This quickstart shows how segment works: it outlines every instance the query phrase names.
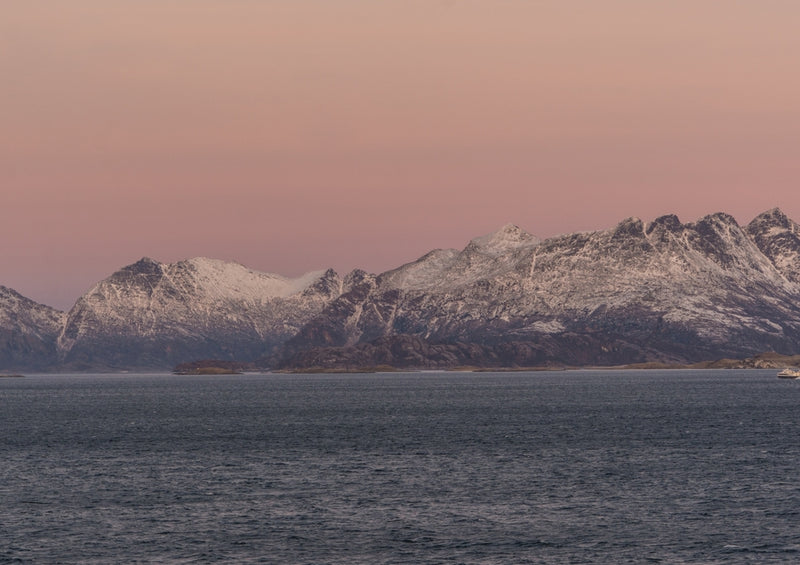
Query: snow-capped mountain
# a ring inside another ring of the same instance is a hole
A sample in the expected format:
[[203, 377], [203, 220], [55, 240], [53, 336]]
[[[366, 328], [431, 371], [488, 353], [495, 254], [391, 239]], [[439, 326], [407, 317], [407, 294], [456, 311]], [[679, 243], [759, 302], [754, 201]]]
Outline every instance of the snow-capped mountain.
[[791, 281], [800, 282], [800, 226], [776, 208], [760, 215], [751, 222], [746, 228], [748, 234], [764, 255], [768, 257], [778, 271]]
[[[289, 342], [289, 365], [347, 364], [346, 348], [393, 336], [411, 335], [433, 344], [471, 343], [483, 346], [487, 363], [533, 365], [549, 362], [586, 363], [616, 363], [653, 360], [682, 361], [749, 354], [770, 349], [790, 353], [800, 350], [800, 229], [777, 209], [760, 215], [744, 229], [729, 215], [718, 213], [684, 225], [672, 214], [647, 223], [631, 217], [610, 230], [572, 234], [541, 241], [511, 225], [470, 243], [463, 251], [437, 250], [412, 263], [363, 282], [363, 287], [334, 301]], [[352, 349], [361, 356], [364, 347]]]
[[342, 281], [333, 270], [313, 272], [296, 279], [253, 271], [239, 264], [203, 258], [164, 264], [146, 258], [120, 270], [96, 285], [81, 298], [70, 311], [58, 339], [58, 352], [62, 363], [74, 367], [163, 367], [198, 358], [251, 359], [268, 354], [283, 341], [296, 334], [299, 328], [343, 290]]
[[261, 363], [265, 367], [329, 366], [348, 367], [373, 364], [439, 367], [462, 365], [612, 364], [645, 361], [693, 361], [746, 356], [769, 350], [787, 354], [800, 353], [800, 226], [774, 208], [741, 227], [731, 216], [719, 213], [685, 224], [672, 214], [647, 222], [632, 217], [607, 230], [570, 234], [542, 240], [511, 224], [469, 242], [464, 249], [434, 250], [415, 261], [378, 275], [356, 270], [342, 278], [331, 270], [314, 272], [295, 279], [254, 271], [239, 264], [201, 258], [166, 264], [145, 258], [112, 274], [81, 297], [68, 313], [60, 313], [0, 286], [0, 370], [17, 367], [76, 369], [169, 368], [181, 362], [211, 358]]
[[42, 369], [50, 367], [56, 362], [55, 343], [64, 322], [65, 316], [62, 312], [35, 302], [6, 287], [0, 286], [0, 371], [31, 368]]

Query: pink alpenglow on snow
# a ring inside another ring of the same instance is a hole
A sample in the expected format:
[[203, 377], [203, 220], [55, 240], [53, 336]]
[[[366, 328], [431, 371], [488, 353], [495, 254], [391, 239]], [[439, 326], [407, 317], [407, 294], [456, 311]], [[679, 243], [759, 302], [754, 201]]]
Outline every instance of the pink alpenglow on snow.
[[0, 193], [3, 205], [0, 226], [0, 283], [41, 302], [66, 309], [97, 280], [144, 255], [168, 262], [199, 256], [238, 261], [251, 268], [294, 278], [319, 268], [385, 270], [436, 248], [460, 248], [472, 237], [511, 222], [543, 239], [561, 233], [605, 228], [630, 215], [648, 219], [673, 212], [686, 222], [723, 209], [742, 223], [777, 205], [790, 217], [800, 217], [796, 141], [800, 135], [799, 3], [731, 3], [701, 0], [655, 3], [615, 0], [600, 3], [403, 1], [255, 2], [148, 0], [109, 3], [98, 0], [76, 0], [57, 5], [18, 2], [5, 8], [0, 24], [0, 124]]

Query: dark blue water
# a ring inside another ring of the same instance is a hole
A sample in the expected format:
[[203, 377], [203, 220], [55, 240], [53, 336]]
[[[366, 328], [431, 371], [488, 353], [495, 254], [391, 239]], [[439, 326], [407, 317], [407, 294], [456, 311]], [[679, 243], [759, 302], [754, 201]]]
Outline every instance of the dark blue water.
[[205, 377], [145, 376], [38, 376], [0, 380], [0, 562], [119, 563], [177, 562], [296, 563], [790, 563], [800, 561], [800, 381], [778, 380], [774, 371], [488, 373], [484, 374], [264, 375]]

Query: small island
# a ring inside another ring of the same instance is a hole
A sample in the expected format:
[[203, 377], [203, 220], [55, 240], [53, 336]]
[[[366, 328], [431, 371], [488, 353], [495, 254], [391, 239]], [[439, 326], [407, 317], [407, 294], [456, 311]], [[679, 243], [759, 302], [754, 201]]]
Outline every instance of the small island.
[[234, 375], [241, 374], [249, 370], [255, 370], [252, 364], [233, 361], [217, 360], [207, 359], [179, 364], [173, 370], [173, 374], [180, 375]]
[[0, 374], [0, 378], [24, 378], [24, 375], [18, 374]]

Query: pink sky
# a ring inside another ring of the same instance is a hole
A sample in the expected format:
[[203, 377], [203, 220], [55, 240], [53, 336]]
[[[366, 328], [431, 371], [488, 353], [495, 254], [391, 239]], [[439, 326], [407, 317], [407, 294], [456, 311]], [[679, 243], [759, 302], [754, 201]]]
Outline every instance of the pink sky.
[[144, 255], [166, 262], [200, 255], [238, 261], [252, 268], [291, 276], [331, 266], [344, 273], [356, 267], [378, 272], [412, 260], [435, 247], [463, 247], [469, 239], [512, 222], [541, 237], [608, 227], [631, 215], [647, 220], [670, 212], [689, 222], [711, 212], [726, 211], [743, 223], [775, 205], [800, 221], [800, 72], [800, 3], [792, 0], [643, 2], [639, 0], [572, 1], [376, 0], [73, 0], [8, 3], [0, 21], [0, 190], [0, 282], [33, 299], [65, 309], [92, 284]]

